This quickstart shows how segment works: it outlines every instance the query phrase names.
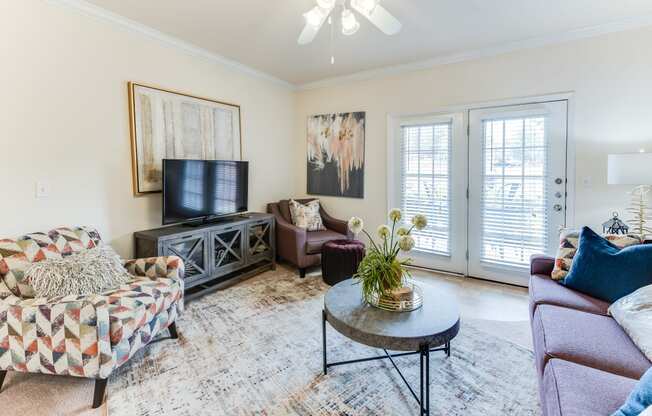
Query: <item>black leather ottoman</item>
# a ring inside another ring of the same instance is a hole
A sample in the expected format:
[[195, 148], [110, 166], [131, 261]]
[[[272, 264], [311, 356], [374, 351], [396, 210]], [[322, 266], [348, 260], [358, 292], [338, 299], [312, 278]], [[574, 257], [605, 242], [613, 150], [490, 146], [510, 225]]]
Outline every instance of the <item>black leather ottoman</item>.
[[365, 244], [360, 241], [354, 240], [333, 240], [324, 244], [322, 248], [322, 256], [321, 260], [322, 276], [324, 282], [332, 286], [344, 280], [351, 278], [357, 271], [359, 264], [365, 255]]

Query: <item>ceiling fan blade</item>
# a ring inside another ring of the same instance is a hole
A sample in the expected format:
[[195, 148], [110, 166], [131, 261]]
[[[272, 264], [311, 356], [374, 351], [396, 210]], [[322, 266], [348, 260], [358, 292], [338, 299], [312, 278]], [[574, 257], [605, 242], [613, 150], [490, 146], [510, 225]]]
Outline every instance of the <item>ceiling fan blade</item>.
[[298, 42], [301, 46], [312, 42], [323, 25], [324, 23], [329, 17], [333, 9], [333, 7], [326, 9], [322, 8], [318, 5], [303, 15], [306, 20], [306, 24], [299, 37]]
[[357, 11], [364, 16], [384, 33], [388, 35], [393, 35], [399, 33], [403, 25], [396, 18], [380, 5], [376, 5], [373, 11], [370, 13], [365, 9], [358, 6], [357, 2], [352, 2], [351, 5]]
[[313, 41], [319, 31], [321, 27], [316, 27], [307, 23], [299, 36], [298, 41], [299, 45], [304, 45], [309, 43]]

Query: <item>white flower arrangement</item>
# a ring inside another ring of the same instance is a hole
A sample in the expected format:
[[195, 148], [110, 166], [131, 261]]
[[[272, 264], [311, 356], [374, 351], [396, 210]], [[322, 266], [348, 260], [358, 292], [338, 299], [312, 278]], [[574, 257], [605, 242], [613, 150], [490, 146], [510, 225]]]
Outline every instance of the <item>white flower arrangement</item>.
[[422, 230], [427, 227], [427, 218], [423, 215], [415, 215], [411, 220], [412, 224], [408, 229], [404, 226], [396, 226], [401, 222], [403, 215], [399, 209], [392, 209], [388, 215], [391, 222], [391, 227], [384, 224], [377, 227], [377, 234], [381, 241], [377, 244], [365, 229], [363, 220], [357, 217], [352, 217], [348, 222], [349, 229], [356, 235], [362, 232], [368, 237], [371, 247], [362, 261], [354, 278], [361, 282], [363, 294], [367, 300], [373, 294], [384, 295], [403, 286], [405, 276], [409, 277], [409, 271], [405, 268], [411, 263], [410, 259], [399, 259], [398, 256], [401, 251], [406, 253], [414, 249], [416, 243], [411, 234], [413, 230]]

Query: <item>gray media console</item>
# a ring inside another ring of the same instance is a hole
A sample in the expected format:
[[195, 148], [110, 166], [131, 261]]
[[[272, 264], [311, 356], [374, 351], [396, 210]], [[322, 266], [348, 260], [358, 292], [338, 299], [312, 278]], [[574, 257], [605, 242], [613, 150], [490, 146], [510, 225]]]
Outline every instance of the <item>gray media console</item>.
[[138, 232], [134, 233], [136, 258], [174, 255], [184, 260], [185, 268], [184, 280], [187, 298], [197, 296], [231, 279], [247, 277], [275, 267], [276, 250], [275, 239], [275, 220], [273, 215], [260, 213], [251, 213], [224, 219], [218, 222], [199, 225], [178, 225]]

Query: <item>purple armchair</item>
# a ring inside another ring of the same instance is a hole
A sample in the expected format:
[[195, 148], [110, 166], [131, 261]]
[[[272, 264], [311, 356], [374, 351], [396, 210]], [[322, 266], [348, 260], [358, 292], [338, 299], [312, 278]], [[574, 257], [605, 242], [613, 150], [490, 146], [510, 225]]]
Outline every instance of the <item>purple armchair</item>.
[[[276, 231], [277, 255], [298, 267], [301, 278], [305, 277], [307, 267], [315, 266], [321, 264], [321, 253], [323, 244], [331, 240], [346, 239], [353, 239], [353, 235], [348, 229], [347, 221], [335, 219], [326, 212], [321, 205], [320, 212], [324, 225], [328, 229], [321, 231], [307, 231], [292, 224], [289, 206], [289, 200], [282, 200], [276, 203], [267, 204], [267, 212], [276, 215]], [[316, 198], [296, 199], [296, 201], [304, 204]]]

